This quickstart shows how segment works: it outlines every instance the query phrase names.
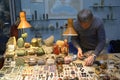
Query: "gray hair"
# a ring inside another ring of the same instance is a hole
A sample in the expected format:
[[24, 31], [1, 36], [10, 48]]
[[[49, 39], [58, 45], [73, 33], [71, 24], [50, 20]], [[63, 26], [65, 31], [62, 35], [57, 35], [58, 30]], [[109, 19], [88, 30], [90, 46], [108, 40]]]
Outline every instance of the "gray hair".
[[77, 17], [80, 22], [87, 22], [93, 19], [93, 15], [91, 11], [92, 10], [84, 9], [82, 10], [78, 13]]

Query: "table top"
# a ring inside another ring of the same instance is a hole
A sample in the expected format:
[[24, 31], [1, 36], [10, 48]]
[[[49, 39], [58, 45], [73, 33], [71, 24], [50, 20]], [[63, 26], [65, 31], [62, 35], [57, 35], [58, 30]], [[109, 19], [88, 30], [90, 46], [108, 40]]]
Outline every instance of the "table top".
[[[23, 80], [21, 79], [26, 78], [25, 80], [28, 80], [27, 78], [30, 77], [30, 79], [29, 80], [33, 80], [32, 79], [32, 77], [29, 76], [37, 76], [35, 77], [34, 78], [34, 80], [46, 80], [46, 78], [48, 78], [46, 75], [48, 75], [49, 73], [49, 79], [48, 80], [53, 80], [53, 77], [50, 77], [51, 76], [56, 75], [57, 77], [57, 79], [56, 80], [59, 78], [63, 79], [64, 77], [69, 75], [71, 77], [75, 77], [75, 76], [80, 79], [97, 80], [99, 79], [97, 78], [101, 78], [101, 75], [103, 78], [103, 75], [106, 76], [106, 74], [113, 78], [117, 78], [119, 80], [120, 78], [120, 67], [119, 67], [116, 69], [115, 65], [120, 65], [120, 53], [114, 53], [110, 54], [102, 54], [95, 60], [97, 61], [101, 61], [99, 62], [103, 63], [107, 62], [107, 69], [103, 69], [102, 70], [97, 72], [97, 70], [95, 69], [102, 67], [100, 66], [95, 66], [97, 65], [89, 66], [84, 66], [84, 61], [78, 59], [69, 64], [64, 64], [61, 66], [59, 65], [58, 67], [55, 63], [55, 65], [37, 65], [31, 66], [27, 65], [21, 66], [15, 66], [15, 61], [11, 61], [9, 66], [5, 65], [4, 65], [2, 69], [0, 71], [0, 75], [3, 74], [5, 75], [2, 77], [0, 77], [1, 80], [4, 80], [6, 78], [10, 78], [8, 79], [7, 80], [11, 79], [9, 80]], [[103, 72], [100, 72], [104, 70], [105, 72], [106, 73], [101, 73]], [[72, 74], [76, 73], [75, 74], [75, 75]], [[61, 73], [58, 72], [60, 71]], [[41, 72], [42, 74], [39, 73]]]

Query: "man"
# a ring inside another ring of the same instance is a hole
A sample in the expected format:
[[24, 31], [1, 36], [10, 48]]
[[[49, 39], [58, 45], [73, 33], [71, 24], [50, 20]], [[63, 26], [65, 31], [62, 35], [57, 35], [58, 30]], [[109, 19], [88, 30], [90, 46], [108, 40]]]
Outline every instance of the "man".
[[[89, 66], [92, 65], [95, 59], [103, 49], [105, 45], [105, 33], [104, 26], [102, 20], [94, 16], [93, 15], [91, 11], [87, 9], [84, 9], [80, 11], [77, 16], [77, 20], [74, 24], [74, 27], [76, 31], [78, 34], [78, 36], [75, 36], [71, 38], [73, 40], [71, 40], [73, 44], [77, 49], [78, 50], [77, 55], [78, 53], [78, 58], [80, 58], [80, 59], [85, 55], [82, 55], [86, 52], [90, 53], [88, 57], [85, 60], [85, 65]], [[88, 52], [91, 51], [93, 52]]]

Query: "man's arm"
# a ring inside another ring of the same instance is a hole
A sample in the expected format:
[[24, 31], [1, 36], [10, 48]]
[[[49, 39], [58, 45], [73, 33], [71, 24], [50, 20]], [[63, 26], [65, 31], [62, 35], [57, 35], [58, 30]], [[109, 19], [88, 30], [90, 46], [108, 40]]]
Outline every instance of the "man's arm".
[[71, 39], [72, 44], [77, 48], [79, 48], [80, 47], [79, 42], [78, 36], [72, 36]]
[[77, 55], [81, 60], [83, 56], [81, 47], [80, 47], [79, 43], [79, 39], [78, 38], [74, 36], [74, 37], [71, 38], [71, 40], [73, 44], [77, 49], [78, 50]]
[[97, 55], [98, 57], [99, 54], [103, 49], [105, 45], [106, 39], [105, 34], [104, 25], [102, 23], [98, 28], [97, 35], [98, 33], [98, 44], [95, 49], [95, 55]]
[[105, 45], [106, 40], [105, 37], [105, 32], [103, 24], [99, 26], [97, 31], [98, 37], [98, 44], [95, 49], [95, 54], [93, 54], [87, 58], [85, 60], [85, 64], [86, 66], [91, 65], [92, 65], [96, 58], [96, 56], [100, 55], [99, 54], [103, 49]]

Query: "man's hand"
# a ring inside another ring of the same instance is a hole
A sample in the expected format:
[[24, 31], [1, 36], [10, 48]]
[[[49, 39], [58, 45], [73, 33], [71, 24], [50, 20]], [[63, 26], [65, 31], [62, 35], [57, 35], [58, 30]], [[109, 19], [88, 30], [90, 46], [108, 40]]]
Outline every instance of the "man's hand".
[[81, 48], [78, 48], [78, 53], [77, 54], [78, 58], [82, 59], [83, 56]]
[[94, 55], [93, 55], [89, 56], [89, 57], [85, 59], [85, 66], [89, 66], [93, 65], [94, 60], [95, 62], [95, 57], [97, 56]]

